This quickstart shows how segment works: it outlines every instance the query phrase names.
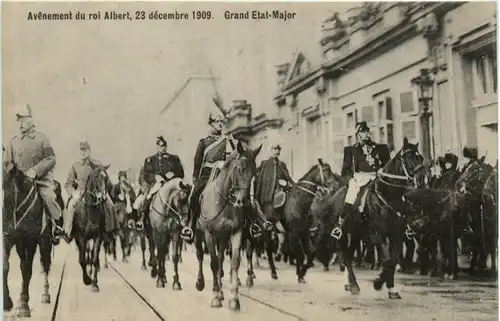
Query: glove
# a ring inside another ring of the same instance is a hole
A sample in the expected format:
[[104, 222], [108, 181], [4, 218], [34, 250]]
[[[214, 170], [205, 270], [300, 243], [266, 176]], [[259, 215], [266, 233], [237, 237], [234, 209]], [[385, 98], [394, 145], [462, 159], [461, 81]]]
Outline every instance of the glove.
[[155, 179], [157, 183], [158, 182], [164, 181], [164, 178], [163, 177], [159, 175], [155, 175]]
[[36, 177], [36, 173], [32, 168], [28, 170], [25, 174], [28, 178], [33, 179], [37, 178]]

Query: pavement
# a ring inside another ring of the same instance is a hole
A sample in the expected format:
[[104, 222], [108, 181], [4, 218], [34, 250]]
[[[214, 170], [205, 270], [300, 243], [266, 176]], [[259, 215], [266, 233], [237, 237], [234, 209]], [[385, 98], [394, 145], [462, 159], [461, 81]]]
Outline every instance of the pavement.
[[[498, 320], [497, 281], [482, 282], [465, 279], [441, 281], [435, 278], [397, 274], [396, 281], [401, 289], [402, 300], [388, 300], [386, 288], [379, 292], [374, 291], [370, 282], [377, 272], [366, 270], [356, 270], [361, 293], [355, 296], [344, 291], [344, 278], [335, 265], [329, 272], [323, 272], [319, 266], [310, 269], [306, 277], [307, 284], [298, 284], [295, 274], [295, 268], [283, 263], [278, 263], [278, 280], [272, 280], [266, 267], [255, 268], [254, 288], [245, 287], [247, 259], [243, 258], [240, 270], [240, 278], [243, 284], [240, 288], [241, 312], [230, 311], [227, 302], [230, 295], [228, 276], [223, 279], [225, 299], [222, 308], [215, 309], [210, 307], [212, 278], [208, 256], [204, 259], [205, 290], [199, 293], [195, 288], [197, 264], [193, 249], [189, 248], [183, 253], [183, 262], [179, 266], [180, 281], [183, 289], [179, 291], [172, 290], [172, 262], [167, 262], [167, 284], [165, 288], [156, 288], [156, 281], [150, 277], [150, 272], [140, 270], [140, 248], [135, 249], [128, 263], [121, 263], [121, 252], [117, 262], [110, 261], [110, 268], [102, 268], [99, 277], [100, 292], [94, 293], [82, 283], [76, 247], [62, 243], [56, 247], [50, 280], [51, 304], [40, 303], [43, 277], [40, 271], [39, 256], [35, 257], [34, 272], [30, 289], [32, 315], [31, 320], [69, 321], [73, 320], [112, 321], [138, 321], [171, 320], [179, 321], [202, 320], [210, 321], [289, 320], [330, 320], [357, 321], [370, 320], [399, 321], [404, 320], [453, 321]], [[18, 256], [14, 252], [10, 264], [9, 284], [12, 298], [15, 305], [19, 294], [21, 281]], [[17, 320], [14, 309], [5, 314], [5, 320]], [[226, 259], [226, 275], [229, 270]]]

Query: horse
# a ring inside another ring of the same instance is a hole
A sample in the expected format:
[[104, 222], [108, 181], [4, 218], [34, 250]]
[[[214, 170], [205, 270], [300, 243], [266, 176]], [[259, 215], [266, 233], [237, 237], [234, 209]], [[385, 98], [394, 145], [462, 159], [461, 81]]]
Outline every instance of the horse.
[[3, 272], [3, 287], [4, 311], [9, 311], [14, 307], [10, 296], [8, 284], [9, 260], [12, 247], [16, 245], [16, 250], [21, 261], [22, 287], [16, 313], [17, 317], [31, 317], [31, 312], [29, 304], [29, 288], [32, 275], [33, 259], [38, 245], [39, 247], [44, 278], [43, 291], [41, 298], [42, 303], [47, 304], [51, 302], [49, 291], [50, 286], [49, 277], [51, 263], [51, 254], [53, 246], [51, 232], [52, 228], [51, 223], [45, 224], [45, 206], [37, 188], [38, 182], [29, 179], [13, 164], [4, 164], [3, 171], [3, 180], [4, 202], [2, 207], [3, 211]]
[[[295, 259], [296, 267], [296, 273], [299, 283], [305, 283], [305, 275], [309, 267], [311, 267], [314, 258], [312, 254], [312, 245], [309, 228], [311, 226], [310, 207], [314, 198], [319, 193], [326, 194], [327, 183], [335, 177], [329, 164], [323, 162], [321, 158], [318, 161], [296, 184], [292, 186], [285, 205], [284, 214], [285, 228], [288, 233], [287, 238], [289, 249], [292, 253]], [[307, 264], [304, 264], [304, 258], [307, 258]]]
[[482, 209], [481, 213], [481, 217], [483, 237], [483, 244], [485, 253], [491, 255], [491, 259], [490, 276], [494, 278], [497, 274], [496, 259], [496, 255], [498, 235], [498, 224], [497, 226], [498, 218], [498, 169], [496, 165], [492, 170], [487, 179], [482, 193], [481, 202]]
[[153, 198], [149, 214], [155, 244], [157, 251], [157, 257], [153, 262], [154, 268], [158, 269], [157, 281], [156, 285], [158, 289], [165, 287], [166, 280], [165, 261], [169, 249], [170, 241], [172, 244], [172, 258], [174, 270], [173, 281], [173, 290], [181, 290], [182, 288], [179, 281], [178, 266], [182, 244], [180, 235], [182, 229], [187, 223], [189, 208], [188, 200], [191, 186], [185, 183], [179, 178], [174, 178], [163, 185]]
[[[118, 234], [120, 241], [122, 252], [122, 260], [124, 263], [128, 262], [127, 257], [131, 255], [131, 250], [135, 235], [135, 222], [137, 219], [137, 211], [132, 206], [135, 200], [135, 193], [129, 183], [123, 183], [123, 192], [117, 195], [113, 195], [113, 197], [118, 218], [119, 229]], [[117, 242], [113, 240], [113, 246]]]
[[[109, 237], [105, 230], [105, 218], [106, 216], [105, 203], [107, 195], [107, 187], [109, 178], [106, 172], [110, 165], [106, 166], [91, 164], [92, 169], [86, 181], [82, 197], [76, 205], [75, 212], [75, 219], [73, 225], [74, 234], [79, 253], [79, 261], [82, 271], [83, 283], [86, 285], [91, 285], [91, 292], [99, 292], [98, 279], [98, 273], [100, 269], [100, 264], [99, 260], [100, 250], [106, 237]], [[89, 265], [91, 278], [87, 272], [87, 267]], [[93, 241], [91, 245], [90, 241]]]
[[[426, 174], [423, 158], [418, 151], [418, 144], [410, 144], [405, 136], [403, 143], [403, 147], [377, 174], [376, 178], [372, 182], [362, 189], [366, 194], [366, 199], [364, 215], [360, 213], [352, 213], [345, 217], [345, 221], [332, 232], [332, 236], [339, 239], [340, 248], [346, 269], [344, 270], [345, 282], [344, 289], [354, 295], [359, 293], [360, 289], [352, 265], [354, 251], [363, 235], [369, 234], [375, 244], [381, 246], [383, 259], [384, 257], [382, 273], [373, 281], [374, 290], [380, 291], [385, 282], [389, 291], [389, 299], [401, 299], [399, 292], [394, 289], [394, 276], [398, 257], [402, 252], [406, 226], [406, 216], [401, 213], [406, 213], [409, 207], [403, 200], [403, 194], [411, 187], [418, 187], [421, 182], [426, 175], [419, 176], [421, 171]], [[347, 187], [341, 187], [333, 196], [332, 206], [335, 223], [339, 221], [339, 217], [344, 210], [345, 198], [347, 191]], [[355, 203], [359, 202], [359, 197]]]
[[213, 275], [213, 297], [210, 307], [217, 308], [221, 307], [224, 299], [222, 288], [222, 268], [226, 249], [231, 245], [231, 265], [232, 297], [229, 302], [229, 309], [236, 311], [240, 311], [239, 290], [239, 279], [238, 275], [240, 263], [240, 255], [245, 219], [248, 213], [249, 193], [252, 179], [256, 172], [256, 163], [255, 159], [263, 145], [254, 150], [250, 149], [245, 150], [239, 141], [236, 148], [223, 163], [221, 168], [215, 167], [200, 198], [200, 216], [195, 234], [196, 249], [199, 268], [196, 289], [201, 292], [204, 288], [203, 261], [204, 253], [202, 243], [204, 239], [208, 248], [211, 260], [210, 264]]

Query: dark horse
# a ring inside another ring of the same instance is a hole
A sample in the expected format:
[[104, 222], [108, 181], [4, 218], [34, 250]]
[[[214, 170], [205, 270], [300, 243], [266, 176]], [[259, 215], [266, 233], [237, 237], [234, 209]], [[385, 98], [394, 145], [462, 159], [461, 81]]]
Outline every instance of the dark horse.
[[222, 269], [226, 249], [231, 245], [231, 265], [232, 297], [229, 302], [229, 308], [236, 311], [240, 310], [239, 291], [239, 279], [238, 274], [240, 263], [240, 254], [242, 246], [242, 240], [244, 227], [249, 200], [249, 192], [252, 179], [256, 171], [255, 159], [260, 151], [262, 146], [254, 150], [244, 150], [241, 143], [237, 143], [237, 148], [227, 159], [223, 164], [217, 177], [218, 168], [214, 168], [200, 199], [200, 213], [199, 226], [204, 235], [196, 232], [196, 246], [199, 265], [198, 279], [195, 287], [200, 291], [204, 289], [203, 258], [202, 237], [203, 235], [211, 258], [210, 264], [213, 275], [213, 292], [214, 296], [210, 305], [215, 308], [221, 307], [224, 298], [222, 288]]
[[179, 178], [174, 178], [163, 185], [153, 198], [149, 215], [150, 220], [157, 252], [156, 260], [153, 260], [153, 267], [158, 270], [157, 287], [161, 288], [165, 287], [165, 283], [167, 282], [166, 275], [165, 263], [170, 243], [172, 243], [172, 260], [174, 269], [173, 282], [173, 290], [181, 290], [182, 288], [179, 281], [178, 266], [181, 250], [181, 229], [186, 226], [189, 210], [188, 200], [191, 186], [185, 183]]
[[496, 165], [487, 178], [482, 194], [481, 203], [482, 207], [481, 218], [481, 226], [482, 230], [484, 251], [486, 255], [491, 255], [491, 259], [490, 276], [495, 277], [497, 274], [496, 260], [497, 260], [496, 254], [498, 235], [498, 165]]
[[3, 207], [3, 260], [4, 264], [3, 273], [3, 287], [4, 311], [9, 311], [14, 307], [9, 291], [8, 283], [9, 259], [11, 250], [14, 245], [21, 261], [22, 283], [22, 288], [16, 314], [20, 317], [30, 317], [31, 313], [29, 305], [29, 286], [32, 275], [33, 259], [38, 245], [40, 249], [40, 253], [44, 277], [44, 291], [41, 299], [44, 304], [50, 303], [49, 285], [49, 275], [51, 264], [52, 239], [50, 223], [43, 227], [45, 218], [43, 201], [37, 189], [36, 183], [28, 178], [14, 166], [8, 172], [4, 164], [3, 177], [4, 202]]
[[[135, 200], [135, 194], [131, 185], [127, 183], [123, 183], [123, 194], [113, 195], [113, 198], [118, 219], [119, 230], [118, 234], [122, 251], [122, 262], [128, 262], [127, 257], [131, 255], [131, 250], [135, 235], [135, 223], [137, 219], [137, 211], [132, 206]], [[114, 238], [112, 239], [113, 254], [116, 260], [116, 242]]]
[[[406, 218], [403, 213], [407, 213], [409, 207], [403, 200], [403, 194], [411, 186], [418, 187], [424, 175], [416, 176], [421, 172], [426, 173], [423, 164], [423, 158], [419, 153], [417, 144], [410, 144], [405, 136], [402, 148], [383, 168], [369, 185], [363, 189], [366, 193], [366, 203], [364, 214], [352, 213], [347, 216], [341, 227], [342, 233], [338, 235], [340, 248], [346, 268], [345, 273], [346, 282], [345, 290], [357, 295], [360, 289], [355, 276], [352, 265], [354, 251], [363, 235], [369, 234], [372, 238], [374, 245], [380, 246], [383, 258], [383, 270], [373, 284], [375, 290], [380, 290], [385, 282], [389, 291], [389, 299], [401, 299], [398, 291], [394, 290], [394, 277], [396, 265], [405, 240], [405, 231], [407, 227]], [[343, 211], [347, 187], [343, 187], [334, 194], [332, 204], [334, 221], [338, 222], [339, 216]]]
[[[83, 190], [82, 199], [76, 204], [75, 213], [75, 219], [73, 225], [75, 240], [79, 253], [79, 262], [82, 268], [83, 282], [86, 285], [91, 285], [91, 289], [94, 293], [99, 291], [98, 282], [98, 272], [100, 268], [99, 258], [101, 246], [106, 237], [105, 224], [106, 211], [105, 206], [108, 182], [109, 178], [106, 172], [110, 165], [104, 166], [91, 164], [92, 170], [86, 182], [84, 192]], [[90, 270], [91, 278], [87, 272], [87, 266], [90, 266]], [[90, 244], [91, 239], [94, 244]], [[89, 254], [87, 258], [87, 251]]]
[[[326, 193], [328, 182], [334, 179], [334, 175], [329, 164], [325, 163], [320, 158], [317, 163], [292, 187], [285, 205], [284, 215], [286, 224], [288, 247], [293, 252], [296, 262], [296, 272], [299, 283], [305, 283], [305, 275], [308, 269], [312, 264], [314, 258], [312, 250], [312, 246], [309, 229], [312, 224], [312, 219], [310, 215], [310, 208], [314, 198], [319, 193]], [[304, 258], [307, 258], [307, 264], [304, 264]]]

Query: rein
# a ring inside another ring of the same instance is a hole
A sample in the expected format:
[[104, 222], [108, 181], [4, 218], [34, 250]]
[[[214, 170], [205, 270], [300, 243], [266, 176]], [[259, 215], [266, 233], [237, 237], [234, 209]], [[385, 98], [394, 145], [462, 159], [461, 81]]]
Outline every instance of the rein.
[[[324, 174], [322, 165], [321, 164], [317, 164], [320, 176], [321, 184], [317, 184], [308, 180], [299, 180], [296, 185], [297, 187], [298, 188], [313, 196], [317, 196], [318, 192], [321, 190], [326, 190]], [[300, 183], [305, 183], [311, 185], [316, 188], [316, 192], [314, 192], [302, 186], [298, 185]]]
[[[168, 209], [167, 213], [164, 214], [157, 210], [155, 206], [154, 205], [154, 201], [151, 208], [157, 213], [161, 216], [166, 218], [171, 217], [180, 225], [184, 225], [182, 223], [182, 215], [176, 210], [167, 202], [164, 201], [159, 192], [157, 195], [158, 199], [159, 197], [160, 202], [164, 207], [168, 207]], [[177, 217], [169, 215], [169, 211], [173, 212]]]
[[[14, 230], [17, 228], [22, 221], [30, 212], [33, 208], [39, 197], [37, 192], [36, 194], [36, 184], [33, 182], [32, 186], [27, 195], [22, 201], [19, 205], [17, 205], [13, 212], [14, 218]], [[14, 204], [18, 204], [19, 190], [17, 184], [13, 183], [14, 189]], [[27, 208], [22, 214], [18, 220], [19, 213], [23, 206], [26, 205], [29, 199], [33, 194], [34, 193], [35, 195], [29, 206]]]

